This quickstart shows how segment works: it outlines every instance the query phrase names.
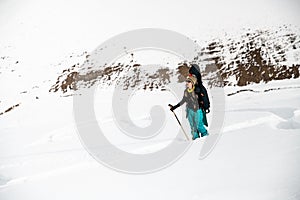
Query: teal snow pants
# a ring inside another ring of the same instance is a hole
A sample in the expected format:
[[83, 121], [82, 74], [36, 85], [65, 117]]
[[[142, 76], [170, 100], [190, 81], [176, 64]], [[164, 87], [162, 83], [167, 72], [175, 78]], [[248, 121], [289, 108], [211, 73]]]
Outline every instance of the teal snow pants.
[[202, 110], [202, 109], [195, 111], [193, 109], [187, 108], [187, 117], [190, 125], [191, 131], [191, 133], [193, 137], [193, 139], [199, 138], [199, 133], [201, 133], [201, 137], [208, 135], [206, 128], [205, 129], [203, 121], [204, 117], [204, 114]]

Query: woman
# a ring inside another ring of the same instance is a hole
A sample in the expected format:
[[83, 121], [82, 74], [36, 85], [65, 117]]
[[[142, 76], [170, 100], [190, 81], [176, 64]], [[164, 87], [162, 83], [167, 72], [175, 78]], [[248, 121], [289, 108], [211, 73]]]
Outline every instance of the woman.
[[194, 140], [199, 137], [199, 132], [203, 135], [207, 135], [207, 131], [204, 126], [203, 121], [203, 113], [202, 109], [199, 109], [198, 97], [196, 93], [195, 92], [195, 84], [197, 83], [197, 79], [195, 76], [191, 75], [189, 76], [188, 76], [186, 80], [186, 84], [187, 88], [185, 89], [184, 94], [182, 99], [177, 105], [173, 106], [171, 106], [170, 110], [172, 111], [174, 110], [185, 103], [186, 103], [186, 115], [188, 119], [191, 129], [191, 133], [193, 137], [193, 141]]
[[208, 135], [208, 133], [205, 128], [204, 125], [208, 126], [207, 118], [206, 117], [206, 113], [209, 113], [210, 111], [209, 106], [210, 108], [210, 103], [207, 92], [205, 88], [202, 84], [202, 77], [200, 71], [200, 67], [196, 64], [191, 64], [191, 68], [189, 69], [189, 73], [197, 78], [197, 82], [195, 85], [195, 92], [198, 96], [199, 109], [202, 111], [198, 111], [198, 115], [199, 119], [198, 129], [201, 129], [201, 137]]

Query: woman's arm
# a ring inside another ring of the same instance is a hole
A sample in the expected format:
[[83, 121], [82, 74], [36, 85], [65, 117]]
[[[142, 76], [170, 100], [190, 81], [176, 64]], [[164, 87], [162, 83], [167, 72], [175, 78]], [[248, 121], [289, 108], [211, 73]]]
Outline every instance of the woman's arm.
[[186, 97], [185, 92], [187, 91], [184, 91], [184, 94], [182, 99], [179, 103], [174, 106], [170, 105], [171, 108], [169, 109], [172, 111], [184, 104], [186, 101]]

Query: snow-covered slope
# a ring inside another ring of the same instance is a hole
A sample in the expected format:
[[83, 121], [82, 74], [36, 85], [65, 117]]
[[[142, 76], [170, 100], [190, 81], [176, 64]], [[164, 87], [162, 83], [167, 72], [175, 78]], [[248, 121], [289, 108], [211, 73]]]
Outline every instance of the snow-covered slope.
[[[92, 199], [104, 198], [109, 199], [123, 198], [140, 199], [221, 199], [280, 199], [285, 198], [298, 199], [299, 177], [300, 112], [299, 97], [299, 79], [271, 82], [266, 84], [246, 86], [256, 92], [247, 91], [236, 93], [240, 88], [230, 86], [226, 90], [226, 94], [235, 94], [226, 97], [226, 118], [221, 138], [210, 155], [202, 161], [197, 158], [206, 138], [197, 139], [183, 157], [171, 166], [161, 171], [151, 174], [138, 176], [125, 174], [109, 169], [95, 161], [85, 150], [81, 145], [76, 134], [75, 124], [65, 118], [71, 119], [71, 103], [70, 98], [56, 97], [51, 94], [41, 97], [31, 111], [26, 110], [24, 106], [3, 116], [1, 122], [1, 199], [37, 199], [41, 197], [45, 199], [85, 198]], [[175, 122], [171, 113], [166, 110], [167, 120], [163, 136], [154, 138], [149, 141], [129, 141], [123, 140], [121, 134], [117, 143], [118, 147], [130, 152], [141, 153], [148, 153], [163, 148], [172, 137], [172, 133], [177, 132], [179, 128]], [[107, 135], [114, 133], [115, 127], [113, 120], [101, 113], [103, 119], [101, 124]], [[54, 108], [65, 114], [51, 118]], [[136, 119], [137, 123], [146, 122], [151, 119]], [[27, 117], [29, 112], [34, 112], [33, 116]], [[57, 105], [49, 107], [49, 102]], [[40, 120], [43, 116], [47, 121]], [[163, 100], [162, 105], [168, 103]], [[113, 135], [109, 139], [116, 139]], [[134, 116], [137, 111], [132, 111]]]

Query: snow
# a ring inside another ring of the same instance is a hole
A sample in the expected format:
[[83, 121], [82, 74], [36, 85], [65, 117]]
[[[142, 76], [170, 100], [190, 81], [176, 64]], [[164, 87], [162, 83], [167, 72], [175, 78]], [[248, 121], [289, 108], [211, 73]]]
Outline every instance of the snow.
[[[72, 118], [71, 111], [71, 99], [48, 94], [36, 101], [35, 105], [28, 105], [29, 108], [35, 108], [35, 111], [29, 111], [26, 104], [2, 117], [1, 122], [1, 182], [0, 191], [1, 199], [35, 199], [41, 196], [45, 199], [85, 198], [94, 199], [98, 198], [113, 199], [120, 198], [167, 199], [230, 199], [234, 198], [253, 199], [280, 199], [285, 198], [298, 199], [299, 175], [297, 171], [299, 167], [300, 140], [299, 129], [300, 120], [299, 87], [299, 79], [291, 81], [287, 80], [273, 82], [269, 84], [248, 86], [256, 90], [264, 90], [274, 87], [279, 88], [289, 86], [295, 88], [253, 93], [245, 92], [226, 97], [226, 117], [221, 138], [210, 155], [202, 160], [198, 160], [199, 152], [206, 138], [197, 139], [184, 156], [171, 166], [163, 170], [152, 174], [142, 175], [129, 175], [114, 171], [101, 165], [90, 156], [80, 144]], [[130, 152], [143, 154], [162, 149], [172, 138], [172, 133], [177, 132], [175, 118], [166, 110], [167, 120], [164, 132], [151, 140], [139, 142], [126, 140], [126, 136], [116, 132], [116, 128], [111, 118], [107, 117], [103, 127], [106, 133], [111, 137], [111, 141], [117, 140], [116, 145]], [[49, 102], [62, 104], [60, 113], [64, 113], [64, 117], [46, 118], [45, 115], [54, 116], [57, 110], [53, 111], [54, 106], [46, 106]], [[136, 117], [138, 123], [144, 118], [139, 118], [141, 111], [133, 109], [132, 115]], [[239, 89], [238, 87], [231, 87], [226, 93]], [[52, 95], [53, 101], [48, 101]], [[169, 102], [168, 98], [163, 104]], [[29, 112], [34, 114], [29, 117]], [[45, 116], [43, 121], [40, 116]], [[115, 134], [114, 138], [111, 133]]]
[[[225, 118], [221, 136], [211, 153], [203, 159], [198, 158], [207, 138], [196, 139], [182, 157], [168, 167], [153, 173], [137, 175], [122, 173], [111, 169], [97, 162], [82, 145], [73, 116], [73, 99], [60, 94], [48, 92], [59, 74], [66, 68], [84, 60], [86, 52], [90, 52], [107, 39], [122, 32], [143, 27], [159, 27], [178, 31], [200, 41], [223, 34], [225, 30], [234, 34], [244, 26], [257, 28], [266, 27], [288, 22], [297, 25], [298, 4], [294, 1], [267, 1], [256, 7], [258, 1], [243, 3], [232, 1], [228, 3], [212, 1], [206, 4], [202, 2], [178, 3], [167, 1], [146, 3], [147, 10], [140, 1], [101, 1], [72, 1], [67, 2], [53, 1], [31, 1], [25, 3], [2, 1], [0, 5], [0, 56], [6, 59], [0, 59], [0, 112], [19, 103], [18, 107], [0, 116], [0, 200], [25, 199], [159, 199], [203, 199], [208, 200], [231, 199], [279, 199], [300, 200], [300, 155], [300, 79], [284, 80], [238, 87], [229, 86], [225, 88], [226, 97]], [[130, 115], [134, 123], [142, 127], [151, 123], [150, 110], [153, 105], [160, 105], [166, 115], [162, 132], [146, 140], [131, 138], [121, 132], [114, 122], [111, 103], [112, 93], [111, 88], [97, 90], [95, 96], [95, 112], [98, 122], [110, 142], [125, 151], [138, 154], [147, 154], [164, 148], [173, 140], [180, 129], [173, 115], [168, 109], [167, 103], [177, 103], [180, 98], [169, 92], [147, 92], [137, 91], [131, 98], [129, 104]], [[186, 122], [181, 109], [175, 110], [179, 118]], [[209, 19], [205, 16], [211, 15], [212, 9], [220, 13]], [[212, 106], [212, 111], [208, 116], [209, 124], [215, 111]], [[171, 59], [170, 66], [178, 60]], [[161, 59], [165, 65], [168, 59]], [[241, 90], [252, 90], [237, 93]]]

